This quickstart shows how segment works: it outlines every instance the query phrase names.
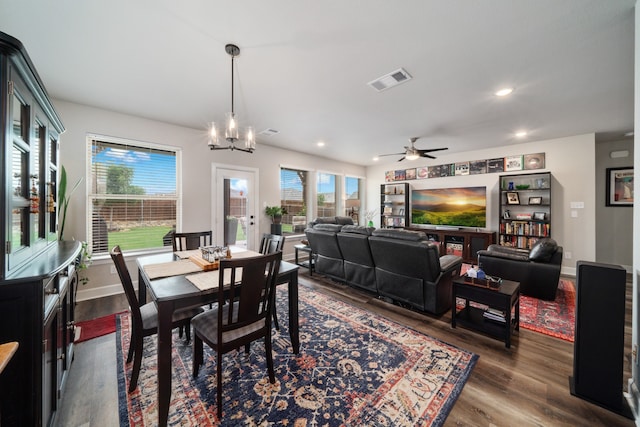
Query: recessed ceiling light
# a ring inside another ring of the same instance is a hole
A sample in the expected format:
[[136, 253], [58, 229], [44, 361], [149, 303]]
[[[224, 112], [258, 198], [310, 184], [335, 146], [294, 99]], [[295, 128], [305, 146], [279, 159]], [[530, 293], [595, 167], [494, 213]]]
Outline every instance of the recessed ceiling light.
[[515, 136], [519, 138], [523, 138], [527, 136], [527, 132], [525, 131], [519, 131], [515, 133]]
[[496, 96], [503, 97], [508, 95], [512, 93], [515, 90], [512, 88], [505, 88], [501, 89], [496, 92], [495, 93]]
[[376, 156], [375, 158], [374, 156], [372, 160], [375, 161], [379, 161], [379, 157]]
[[322, 141], [318, 141], [320, 142], [317, 142], [317, 146], [320, 147], [326, 146], [324, 145], [326, 144]]

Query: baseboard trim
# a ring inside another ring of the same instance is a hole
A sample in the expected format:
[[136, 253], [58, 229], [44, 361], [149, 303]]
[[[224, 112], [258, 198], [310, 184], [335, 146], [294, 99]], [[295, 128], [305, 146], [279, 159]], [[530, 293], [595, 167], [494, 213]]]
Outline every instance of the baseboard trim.
[[[122, 285], [118, 283], [119, 284], [108, 285], [89, 289], [85, 289], [79, 288], [76, 297], [76, 302], [84, 301], [117, 295], [124, 293]], [[138, 290], [138, 286], [137, 281], [133, 283], [135, 289]]]
[[574, 267], [570, 267], [562, 266], [561, 269], [561, 275], [563, 275], [570, 276], [575, 278], [576, 274], [576, 268]]

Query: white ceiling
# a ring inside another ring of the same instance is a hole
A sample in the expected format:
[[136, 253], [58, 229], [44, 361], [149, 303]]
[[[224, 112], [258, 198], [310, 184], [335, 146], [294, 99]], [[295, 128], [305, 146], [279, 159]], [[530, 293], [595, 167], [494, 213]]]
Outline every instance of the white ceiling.
[[[222, 121], [231, 104], [231, 62], [223, 47], [232, 41], [242, 49], [236, 63], [235, 109], [241, 124], [252, 125], [259, 131], [270, 127], [280, 132], [277, 136], [259, 137], [258, 142], [365, 165], [377, 154], [400, 152], [410, 136], [420, 136], [416, 148], [449, 147], [449, 153], [518, 143], [514, 131], [527, 129], [527, 142], [593, 132], [617, 140], [633, 128], [634, 0], [420, 0], [402, 1], [360, 0], [344, 1], [84, 0], [0, 0], [0, 31], [22, 40], [51, 97], [203, 130], [203, 153], [207, 121]], [[366, 84], [402, 66], [413, 76], [411, 81], [379, 93]], [[504, 85], [516, 87], [511, 97], [499, 98], [492, 94]], [[327, 144], [318, 149], [318, 140]]]

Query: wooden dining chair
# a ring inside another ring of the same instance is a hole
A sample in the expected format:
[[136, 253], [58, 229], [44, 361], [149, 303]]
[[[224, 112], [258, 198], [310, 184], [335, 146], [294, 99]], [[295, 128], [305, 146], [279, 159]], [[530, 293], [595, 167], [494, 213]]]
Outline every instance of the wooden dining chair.
[[[132, 319], [131, 338], [126, 362], [130, 363], [133, 357], [134, 361], [129, 389], [130, 392], [134, 391], [137, 386], [137, 382], [141, 366], [143, 345], [143, 338], [157, 333], [157, 309], [155, 303], [152, 302], [140, 305], [125, 261], [120, 247], [116, 245], [110, 252], [111, 257], [114, 263], [124, 289], [129, 305]], [[205, 311], [199, 307], [176, 311], [172, 317], [173, 327], [180, 327], [184, 328], [187, 342], [191, 340], [191, 332], [190, 323], [192, 318], [196, 315]]]
[[243, 346], [248, 354], [250, 343], [260, 338], [264, 338], [269, 379], [271, 383], [275, 383], [275, 378], [272, 355], [271, 330], [271, 313], [273, 308], [276, 280], [283, 252], [279, 251], [271, 254], [248, 258], [224, 259], [220, 261], [217, 297], [217, 307], [194, 317], [192, 323], [194, 331], [193, 348], [193, 378], [197, 377], [199, 368], [203, 363], [203, 343], [207, 343], [216, 353], [217, 395], [217, 417], [222, 418], [222, 355]]
[[208, 231], [179, 233], [173, 233], [173, 251], [181, 251], [197, 249], [202, 246], [208, 246], [212, 245], [212, 232], [211, 230]]
[[[264, 233], [261, 240], [259, 253], [264, 254], [268, 254], [283, 250], [285, 240], [285, 236], [279, 235], [274, 234]], [[277, 313], [275, 303], [272, 311], [273, 321], [276, 330], [280, 329], [277, 317]], [[274, 292], [274, 300], [277, 292]]]

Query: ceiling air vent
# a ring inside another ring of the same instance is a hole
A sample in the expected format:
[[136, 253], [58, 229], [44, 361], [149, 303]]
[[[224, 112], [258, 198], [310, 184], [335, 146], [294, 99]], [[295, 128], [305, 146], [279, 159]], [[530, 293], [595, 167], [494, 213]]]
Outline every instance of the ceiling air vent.
[[372, 87], [379, 92], [405, 82], [413, 78], [411, 76], [407, 71], [402, 68], [400, 68], [368, 83], [368, 85]]
[[270, 128], [268, 128], [258, 133], [261, 135], [268, 136], [272, 136], [278, 134], [279, 132], [280, 131]]

